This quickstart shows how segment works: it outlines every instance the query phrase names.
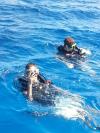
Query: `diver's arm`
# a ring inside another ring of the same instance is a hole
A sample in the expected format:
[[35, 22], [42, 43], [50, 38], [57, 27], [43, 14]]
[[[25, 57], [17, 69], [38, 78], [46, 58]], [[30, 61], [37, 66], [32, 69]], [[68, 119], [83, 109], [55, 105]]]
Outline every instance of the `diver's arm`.
[[82, 56], [86, 54], [86, 53], [81, 51], [83, 50], [81, 49], [76, 46], [77, 51], [80, 56]]
[[75, 50], [79, 55], [83, 55], [81, 49], [76, 46], [75, 49]]
[[28, 85], [28, 97], [31, 102], [33, 100], [32, 91], [32, 80], [31, 79], [27, 82], [29, 82]]
[[80, 47], [79, 49], [76, 45], [75, 49], [75, 51], [76, 49], [79, 54], [81, 50], [80, 51]]

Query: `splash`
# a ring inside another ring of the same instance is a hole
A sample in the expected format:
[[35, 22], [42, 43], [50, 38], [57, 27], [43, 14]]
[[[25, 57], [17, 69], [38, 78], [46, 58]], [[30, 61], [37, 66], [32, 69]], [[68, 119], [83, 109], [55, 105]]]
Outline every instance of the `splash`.
[[73, 94], [67, 91], [63, 91], [62, 89], [63, 95], [61, 96], [57, 96], [55, 100], [55, 106], [43, 106], [40, 104], [35, 103], [35, 102], [31, 104], [29, 103], [28, 105], [30, 109], [31, 110], [27, 112], [30, 113], [35, 116], [40, 116], [51, 115], [51, 114], [59, 117], [60, 116], [66, 119], [76, 120], [80, 120], [79, 119], [83, 121], [89, 128], [96, 130], [100, 130], [99, 127], [100, 129], [99, 125], [98, 127], [92, 116], [93, 114], [93, 109], [91, 114], [91, 111], [88, 106], [88, 109], [86, 103], [85, 105], [85, 101], [81, 96], [74, 94]]
[[55, 109], [56, 107], [55, 114], [58, 115], [65, 117], [63, 118], [71, 119], [75, 119], [83, 117], [82, 114], [84, 115], [86, 113], [84, 108], [84, 104], [85, 104], [81, 97], [77, 95], [69, 93], [68, 91], [66, 95], [67, 96], [61, 97], [56, 99], [56, 104]]
[[86, 53], [86, 55], [91, 55], [91, 51], [87, 49], [81, 48], [80, 48], [82, 51], [82, 53]]
[[[91, 107], [90, 107], [85, 104], [85, 100], [81, 97], [80, 96], [75, 94], [71, 94], [70, 92], [67, 92], [66, 97], [65, 96], [63, 97], [58, 97], [56, 100], [55, 111], [55, 115], [60, 116], [61, 116], [66, 119], [70, 119], [74, 120], [79, 119], [83, 121], [88, 127], [94, 130], [100, 130], [100, 125], [96, 125], [98, 124], [96, 123], [94, 117], [95, 119], [95, 115], [97, 115], [99, 118], [100, 116], [100, 112], [96, 111], [95, 109], [91, 109]], [[99, 113], [99, 117], [98, 114], [98, 112]]]
[[56, 58], [57, 59], [64, 63], [69, 69], [71, 69], [75, 67], [75, 65], [66, 59], [65, 58], [64, 56], [57, 55]]
[[95, 76], [96, 74], [96, 73], [87, 62], [81, 62], [80, 60], [80, 67], [82, 71], [87, 72], [89, 72], [87, 73], [91, 76]]

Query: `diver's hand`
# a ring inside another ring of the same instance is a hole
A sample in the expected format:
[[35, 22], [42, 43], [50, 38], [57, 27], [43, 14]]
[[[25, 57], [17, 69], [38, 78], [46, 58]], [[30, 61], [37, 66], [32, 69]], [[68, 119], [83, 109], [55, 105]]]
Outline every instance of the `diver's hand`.
[[51, 84], [51, 80], [46, 80], [45, 84], [46, 83], [47, 84]]
[[82, 56], [86, 54], [82, 49], [79, 49], [78, 54]]
[[28, 97], [30, 101], [33, 101], [33, 99], [32, 95], [29, 95]]

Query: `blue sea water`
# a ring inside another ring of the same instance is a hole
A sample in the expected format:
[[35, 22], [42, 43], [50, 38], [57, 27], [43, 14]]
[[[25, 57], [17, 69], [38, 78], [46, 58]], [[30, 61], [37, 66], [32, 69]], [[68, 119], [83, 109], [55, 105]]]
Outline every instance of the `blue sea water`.
[[[100, 40], [100, 0], [39, 0], [41, 1], [33, 0], [0, 0], [0, 67], [0, 129], [0, 133], [29, 133], [71, 133], [94, 133], [99, 132], [92, 129], [87, 126], [85, 122], [80, 119], [84, 116], [81, 115], [85, 112], [90, 115], [97, 125], [100, 125], [100, 71], [100, 52], [99, 48]], [[37, 64], [41, 71], [47, 78], [52, 80], [55, 85], [67, 91], [71, 94], [65, 99], [62, 98], [59, 106], [58, 103], [56, 109], [52, 108], [47, 108], [37, 105], [33, 105], [24, 98], [22, 94], [18, 91], [14, 85], [14, 81], [17, 76], [24, 71], [24, 66], [29, 62], [33, 62]], [[91, 51], [91, 55], [87, 57], [86, 61], [83, 64], [82, 62], [78, 65], [75, 68], [71, 69], [62, 62], [61, 62], [56, 58], [57, 50], [57, 46], [63, 43], [63, 41], [66, 36], [72, 36], [76, 41], [79, 47], [82, 47], [90, 51]], [[48, 111], [48, 115], [38, 117], [26, 112], [29, 110]]]

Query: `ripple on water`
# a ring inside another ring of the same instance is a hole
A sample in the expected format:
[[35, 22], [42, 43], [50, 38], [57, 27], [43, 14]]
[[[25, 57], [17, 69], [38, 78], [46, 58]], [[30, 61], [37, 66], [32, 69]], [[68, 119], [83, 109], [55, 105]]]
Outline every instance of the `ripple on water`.
[[[89, 0], [85, 1], [81, 0], [73, 1], [75, 0], [59, 1], [51, 0], [43, 1], [17, 0], [0, 0], [0, 66], [1, 64], [0, 73], [0, 85], [1, 89], [0, 94], [0, 130], [6, 132], [9, 128], [9, 132], [44, 132], [55, 132], [59, 133], [60, 131], [64, 132], [68, 130], [70, 133], [77, 132], [94, 132], [86, 128], [82, 127], [82, 121], [80, 125], [77, 122], [78, 117], [84, 121], [87, 118], [84, 116], [92, 116], [94, 122], [100, 123], [100, 99], [99, 88], [100, 84], [99, 71], [100, 67], [99, 62], [100, 62], [99, 47], [100, 41], [99, 36], [100, 26], [99, 28], [100, 20], [100, 6], [100, 2], [96, 0], [94, 1]], [[54, 82], [57, 86], [61, 86], [62, 90], [68, 90], [66, 96], [67, 97], [61, 97], [56, 99], [56, 107], [45, 107], [35, 103], [33, 104], [29, 103], [17, 89], [13, 86], [13, 81], [17, 75], [21, 74], [24, 70], [25, 64], [30, 61], [36, 63], [39, 67], [43, 74]], [[79, 46], [91, 51], [92, 54], [88, 57], [86, 63], [80, 64], [81, 70], [77, 66], [73, 69], [69, 69], [65, 64], [60, 62], [55, 58], [57, 51], [57, 46], [63, 43], [63, 41], [66, 36], [70, 36], [74, 37]], [[37, 112], [44, 113], [48, 112], [49, 116], [38, 118], [26, 113], [24, 113], [28, 111], [34, 111], [37, 115]], [[59, 125], [57, 129], [55, 129], [55, 123]], [[75, 119], [74, 124], [70, 119]], [[68, 126], [71, 129], [67, 129]]]

